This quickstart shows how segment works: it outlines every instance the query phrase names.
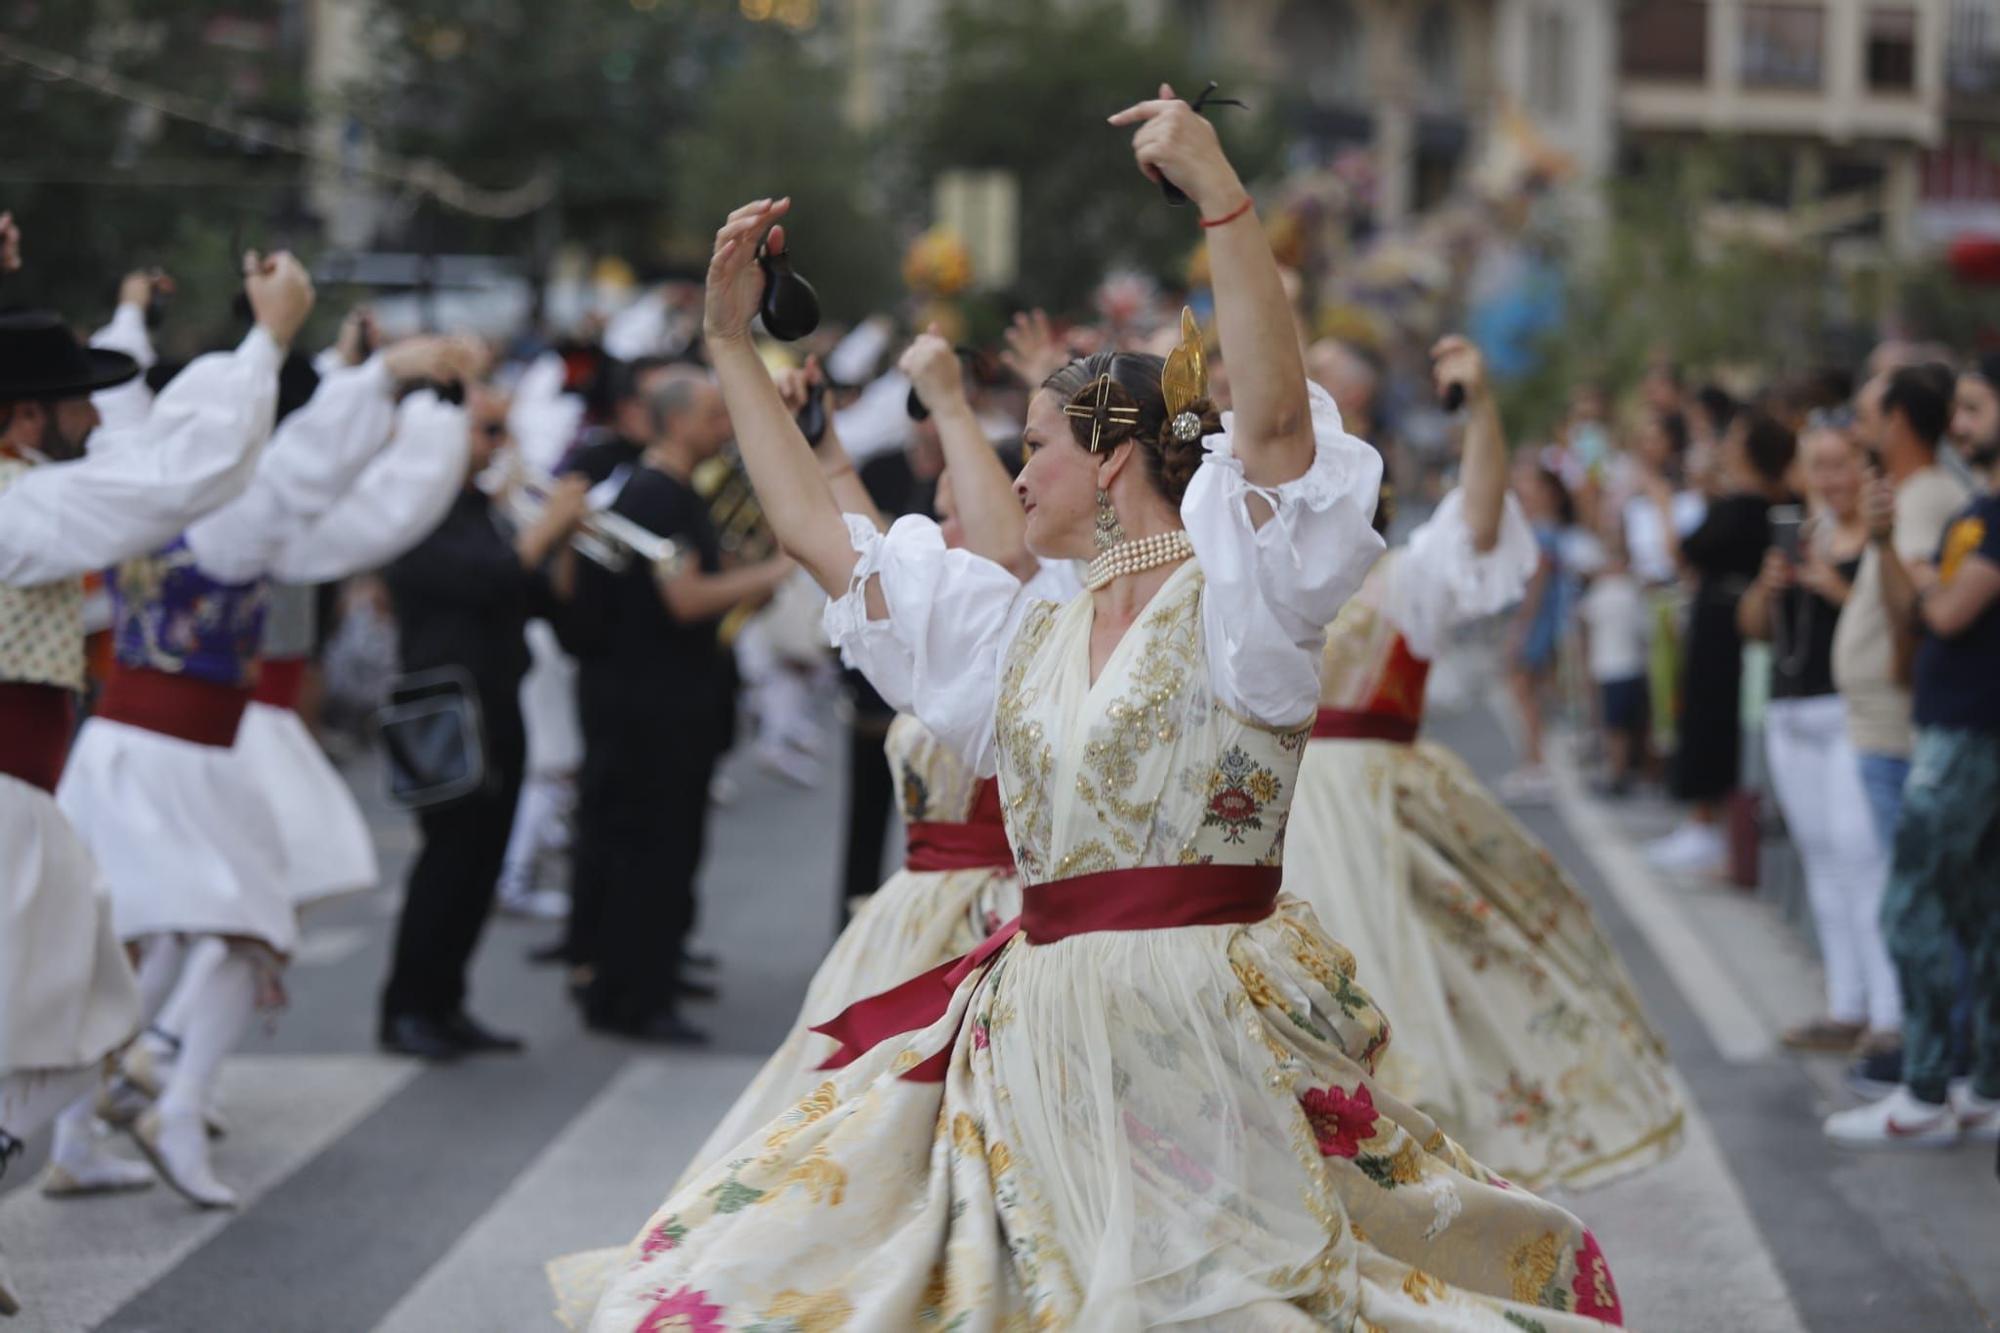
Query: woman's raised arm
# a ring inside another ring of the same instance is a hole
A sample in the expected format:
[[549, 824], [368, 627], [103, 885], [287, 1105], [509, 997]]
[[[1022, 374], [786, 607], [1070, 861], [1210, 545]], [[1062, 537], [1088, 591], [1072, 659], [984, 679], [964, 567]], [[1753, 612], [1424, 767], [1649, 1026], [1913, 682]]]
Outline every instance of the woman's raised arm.
[[[788, 199], [760, 199], [736, 209], [718, 232], [707, 280], [703, 338], [729, 411], [741, 455], [765, 515], [784, 550], [806, 568], [831, 598], [845, 595], [857, 559], [844, 521], [819, 464], [754, 346], [749, 329], [760, 303], [764, 278], [755, 258], [760, 237], [772, 253], [783, 252], [784, 228], [774, 225], [791, 207]], [[871, 614], [887, 614], [876, 606], [880, 594], [870, 589]]]
[[[1276, 263], [1249, 196], [1222, 149], [1213, 126], [1162, 83], [1159, 98], [1132, 106], [1110, 117], [1112, 125], [1137, 126], [1133, 148], [1141, 170], [1151, 179], [1171, 181], [1190, 197], [1206, 230], [1220, 344], [1229, 369], [1234, 417], [1231, 444], [1249, 483], [1271, 489], [1304, 475], [1313, 459], [1315, 449], [1303, 361], [1297, 330]], [[1260, 498], [1252, 506], [1260, 522], [1264, 516]]]

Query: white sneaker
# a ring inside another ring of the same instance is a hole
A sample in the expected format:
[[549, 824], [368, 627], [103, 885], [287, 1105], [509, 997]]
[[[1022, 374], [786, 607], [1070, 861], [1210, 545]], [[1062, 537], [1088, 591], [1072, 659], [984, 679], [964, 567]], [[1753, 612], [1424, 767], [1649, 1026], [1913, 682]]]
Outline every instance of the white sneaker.
[[1495, 791], [1504, 802], [1511, 804], [1547, 804], [1554, 800], [1555, 781], [1545, 766], [1533, 765], [1518, 768], [1500, 777], [1495, 783]]
[[1982, 1098], [1972, 1090], [1969, 1080], [1959, 1080], [1950, 1085], [1948, 1103], [1955, 1114], [1963, 1136], [1977, 1141], [1992, 1142], [2000, 1141], [2000, 1098]]
[[215, 1178], [209, 1158], [209, 1141], [200, 1115], [164, 1117], [155, 1106], [140, 1116], [131, 1129], [133, 1139], [160, 1175], [175, 1190], [198, 1207], [208, 1209], [235, 1208], [238, 1204], [238, 1194]]
[[1934, 1105], [1917, 1100], [1905, 1085], [1881, 1100], [1827, 1116], [1823, 1126], [1826, 1137], [1837, 1145], [1852, 1148], [1942, 1148], [1956, 1145], [1960, 1137], [1960, 1121], [1950, 1105]]
[[499, 907], [504, 914], [542, 921], [559, 921], [568, 918], [570, 903], [569, 895], [556, 888], [542, 888], [506, 894], [500, 899]]
[[1647, 845], [1645, 855], [1647, 862], [1657, 870], [1680, 873], [1717, 873], [1724, 867], [1726, 848], [1721, 831], [1714, 826], [1689, 822], [1671, 833]]

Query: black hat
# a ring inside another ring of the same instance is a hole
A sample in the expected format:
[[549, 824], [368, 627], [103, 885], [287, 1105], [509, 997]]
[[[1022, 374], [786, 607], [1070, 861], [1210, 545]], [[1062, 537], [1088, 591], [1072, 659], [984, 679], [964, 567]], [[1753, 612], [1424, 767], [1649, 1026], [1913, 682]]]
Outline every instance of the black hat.
[[43, 311], [0, 312], [0, 402], [78, 397], [128, 381], [140, 373], [135, 359], [122, 353], [85, 346], [55, 313]]

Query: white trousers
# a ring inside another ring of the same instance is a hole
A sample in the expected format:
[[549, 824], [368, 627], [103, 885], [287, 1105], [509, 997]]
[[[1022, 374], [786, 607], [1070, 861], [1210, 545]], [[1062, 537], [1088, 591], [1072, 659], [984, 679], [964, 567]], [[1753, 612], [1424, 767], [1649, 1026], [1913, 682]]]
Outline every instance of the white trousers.
[[538, 868], [545, 855], [568, 846], [570, 837], [568, 821], [576, 800], [576, 783], [569, 773], [530, 771], [522, 786], [497, 889], [503, 899], [519, 899], [535, 889]]
[[1771, 701], [1765, 719], [1771, 781], [1792, 837], [1799, 850], [1824, 965], [1829, 1017], [1880, 1031], [1901, 1030], [1901, 999], [1895, 972], [1886, 950], [1878, 919], [1889, 859], [1879, 842], [1847, 728], [1845, 705], [1838, 695]]

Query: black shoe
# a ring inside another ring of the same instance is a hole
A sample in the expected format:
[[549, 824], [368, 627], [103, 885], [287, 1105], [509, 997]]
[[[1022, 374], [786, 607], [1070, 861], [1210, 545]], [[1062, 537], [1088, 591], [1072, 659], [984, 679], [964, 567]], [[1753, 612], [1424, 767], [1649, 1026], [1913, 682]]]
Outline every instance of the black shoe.
[[668, 1007], [635, 1022], [607, 1022], [586, 1018], [586, 1024], [591, 1030], [643, 1042], [676, 1047], [706, 1047], [710, 1039], [706, 1032], [685, 1022], [674, 1008]]
[[524, 958], [530, 965], [541, 966], [567, 965], [571, 963], [567, 941], [559, 939], [553, 943], [528, 950]]
[[443, 1021], [442, 1026], [447, 1035], [466, 1053], [521, 1053], [525, 1048], [525, 1042], [519, 1037], [496, 1032], [483, 1026], [463, 1010]]
[[677, 997], [698, 1002], [713, 1001], [719, 998], [719, 988], [712, 983], [693, 979], [684, 974], [675, 981], [674, 989]]
[[433, 1018], [412, 1014], [403, 1014], [384, 1018], [379, 1031], [379, 1044], [384, 1051], [411, 1056], [435, 1063], [449, 1063], [457, 1060], [465, 1053], [465, 1049], [454, 1037], [445, 1023]]

